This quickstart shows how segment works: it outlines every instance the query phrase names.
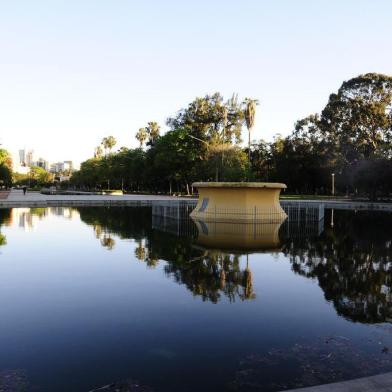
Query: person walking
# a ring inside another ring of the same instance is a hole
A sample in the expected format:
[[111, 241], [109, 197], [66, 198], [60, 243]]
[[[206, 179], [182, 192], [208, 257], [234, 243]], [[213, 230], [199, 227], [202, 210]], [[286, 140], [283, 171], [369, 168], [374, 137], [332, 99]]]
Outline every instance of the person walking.
[[25, 184], [22, 189], [23, 189], [23, 193], [25, 196], [27, 191], [27, 187]]

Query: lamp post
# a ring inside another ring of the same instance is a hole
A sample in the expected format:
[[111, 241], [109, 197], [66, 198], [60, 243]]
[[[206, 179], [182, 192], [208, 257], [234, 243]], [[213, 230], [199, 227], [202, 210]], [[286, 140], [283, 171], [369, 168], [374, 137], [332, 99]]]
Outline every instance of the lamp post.
[[335, 173], [333, 173], [331, 174], [332, 184], [332, 196], [336, 195], [335, 194]]
[[[188, 134], [189, 137], [196, 140], [201, 142], [205, 144], [206, 144], [208, 150], [210, 147], [209, 143], [204, 140], [201, 139]], [[218, 164], [216, 164], [216, 167], [215, 180], [218, 181]]]

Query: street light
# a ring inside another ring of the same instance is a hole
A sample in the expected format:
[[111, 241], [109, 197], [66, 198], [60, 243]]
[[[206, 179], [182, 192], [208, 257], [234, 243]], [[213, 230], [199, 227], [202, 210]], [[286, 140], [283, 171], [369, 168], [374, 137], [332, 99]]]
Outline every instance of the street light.
[[194, 139], [199, 141], [207, 145], [207, 149], [209, 147], [209, 143], [204, 140], [201, 139], [193, 136], [189, 134], [187, 136]]
[[[210, 144], [204, 140], [201, 139], [188, 134], [189, 137], [196, 140], [201, 142], [205, 144], [206, 144], [208, 151], [210, 147]], [[218, 165], [216, 162], [215, 175], [215, 181], [218, 182], [219, 175], [218, 174]], [[223, 155], [222, 158], [223, 160]]]
[[335, 173], [333, 173], [331, 174], [332, 182], [332, 194], [334, 197], [335, 193]]

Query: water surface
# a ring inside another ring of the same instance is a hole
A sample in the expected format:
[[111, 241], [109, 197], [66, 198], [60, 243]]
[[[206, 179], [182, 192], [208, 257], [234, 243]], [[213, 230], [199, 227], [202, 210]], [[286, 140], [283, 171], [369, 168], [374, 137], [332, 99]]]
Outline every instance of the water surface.
[[322, 223], [298, 223], [250, 228], [216, 227], [188, 222], [181, 224], [153, 220], [149, 208], [112, 207], [84, 208], [65, 208], [0, 210], [0, 385], [13, 382], [25, 391], [89, 391], [110, 383], [137, 382], [153, 391], [273, 391], [392, 371], [392, 320], [391, 273], [392, 238], [391, 217], [388, 213], [342, 211], [334, 211], [332, 228], [330, 210]]

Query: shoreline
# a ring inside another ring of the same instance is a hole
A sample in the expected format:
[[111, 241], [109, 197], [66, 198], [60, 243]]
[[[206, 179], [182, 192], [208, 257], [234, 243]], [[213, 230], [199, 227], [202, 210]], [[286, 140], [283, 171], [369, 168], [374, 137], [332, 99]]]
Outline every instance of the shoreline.
[[[140, 194], [112, 195], [98, 195], [94, 194], [74, 195], [56, 195], [42, 194], [38, 192], [28, 192], [24, 196], [22, 191], [14, 190], [10, 192], [1, 192], [5, 197], [0, 197], [0, 208], [37, 207], [65, 206], [150, 206], [157, 202], [177, 202], [192, 203], [196, 202], [197, 198], [160, 195], [144, 195]], [[348, 210], [392, 211], [392, 203], [360, 201], [351, 201], [339, 199], [322, 199], [317, 200], [311, 199], [292, 199], [280, 198], [281, 205], [290, 206], [322, 206], [327, 209]]]

